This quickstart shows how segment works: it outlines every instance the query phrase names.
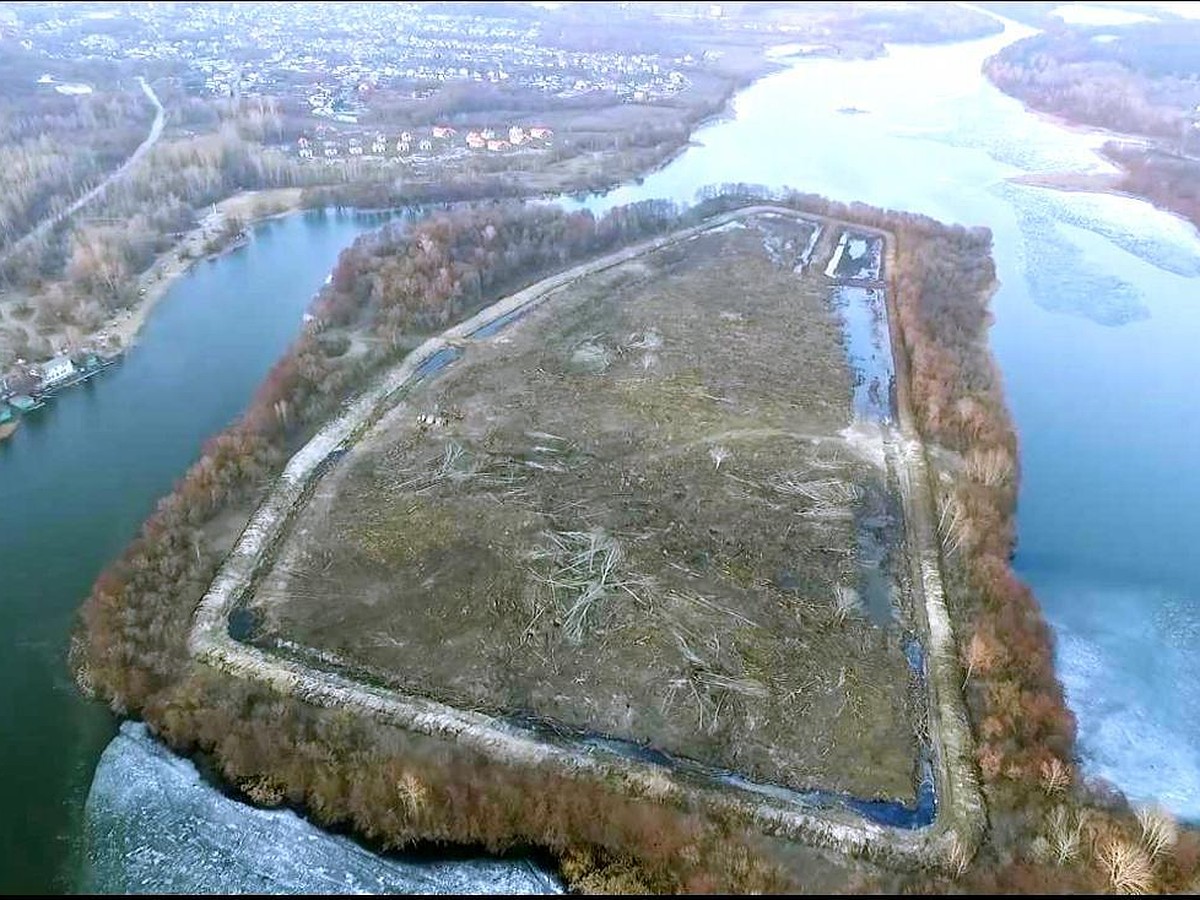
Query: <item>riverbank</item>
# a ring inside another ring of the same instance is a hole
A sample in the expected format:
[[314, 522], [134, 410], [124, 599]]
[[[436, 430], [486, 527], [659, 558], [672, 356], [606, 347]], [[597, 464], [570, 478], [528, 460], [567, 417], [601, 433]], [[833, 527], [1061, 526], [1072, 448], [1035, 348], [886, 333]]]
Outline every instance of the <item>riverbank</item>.
[[[138, 303], [120, 314], [89, 337], [91, 341], [113, 341], [123, 353], [131, 348], [150, 314], [176, 281], [202, 261], [210, 261], [243, 245], [237, 237], [241, 232], [270, 220], [301, 211], [301, 188], [282, 188], [242, 192], [217, 203], [195, 228], [188, 232], [170, 249], [161, 253], [150, 267], [137, 278]], [[239, 232], [227, 233], [229, 222], [238, 222], [242, 227]], [[213, 241], [222, 241], [215, 248]]]

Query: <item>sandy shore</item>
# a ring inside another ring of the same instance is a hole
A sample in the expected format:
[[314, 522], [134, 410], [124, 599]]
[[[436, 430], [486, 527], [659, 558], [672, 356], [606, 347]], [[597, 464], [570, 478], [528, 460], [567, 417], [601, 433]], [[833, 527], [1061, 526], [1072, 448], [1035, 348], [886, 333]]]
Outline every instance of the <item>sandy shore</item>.
[[[235, 218], [248, 227], [268, 219], [291, 214], [300, 209], [301, 188], [282, 188], [238, 193], [215, 204], [197, 225], [156, 258], [150, 267], [137, 278], [136, 286], [139, 299], [135, 306], [120, 311], [93, 331], [67, 325], [47, 332], [39, 328], [34, 315], [17, 313], [21, 307], [36, 306], [38, 298], [20, 294], [0, 296], [0, 324], [11, 333], [25, 331], [26, 340], [45, 338], [55, 354], [67, 348], [88, 345], [123, 351], [131, 346], [154, 307], [174, 283], [197, 262], [214, 255], [208, 248], [213, 239], [221, 236], [229, 220]], [[235, 244], [229, 243], [218, 254], [234, 248]], [[0, 348], [0, 360], [5, 356]]]
[[[138, 279], [138, 288], [142, 298], [136, 307], [125, 311], [83, 341], [107, 338], [124, 350], [133, 345], [140, 330], [156, 305], [176, 281], [198, 262], [212, 255], [205, 252], [207, 244], [221, 233], [229, 219], [238, 217], [247, 227], [268, 219], [291, 214], [300, 208], [301, 188], [282, 188], [239, 193], [220, 202], [201, 220], [200, 224], [159, 257]], [[233, 248], [233, 244], [219, 251], [216, 256]]]
[[1072, 191], [1102, 193], [1131, 197], [1137, 196], [1117, 189], [1123, 177], [1117, 173], [1090, 173], [1089, 172], [1048, 172], [1030, 173], [1011, 177], [1007, 180], [1012, 183], [1063, 191]]

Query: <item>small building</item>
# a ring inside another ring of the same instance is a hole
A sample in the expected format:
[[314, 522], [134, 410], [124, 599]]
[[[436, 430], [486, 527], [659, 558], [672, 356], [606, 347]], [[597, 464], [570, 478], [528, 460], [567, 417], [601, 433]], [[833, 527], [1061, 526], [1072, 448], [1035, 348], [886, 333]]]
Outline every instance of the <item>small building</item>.
[[378, 134], [372, 144], [371, 148], [371, 152], [376, 155], [380, 155], [386, 152], [386, 140], [382, 134]]
[[489, 128], [484, 128], [480, 133], [482, 137], [485, 141], [489, 141], [496, 138], [496, 133], [493, 129]]
[[64, 354], [47, 361], [39, 367], [39, 377], [44, 388], [49, 388], [69, 379], [76, 371], [76, 367], [68, 355]]
[[413, 139], [413, 134], [409, 131], [404, 131], [400, 133], [399, 141], [401, 142], [410, 143]]
[[529, 129], [529, 135], [532, 139], [541, 140], [546, 140], [553, 136], [553, 132], [550, 128], [542, 126], [534, 126]]
[[457, 134], [457, 130], [450, 126], [440, 125], [442, 126], [435, 125], [432, 130], [433, 136], [436, 139], [446, 139], [452, 137]]
[[514, 146], [519, 146], [525, 142], [527, 136], [523, 128], [514, 125], [509, 128], [509, 132], [508, 141]]
[[471, 149], [475, 150], [484, 149], [486, 146], [486, 141], [478, 131], [471, 131], [466, 136], [466, 145]]
[[427, 152], [432, 151], [433, 147], [432, 142], [428, 139], [422, 139], [419, 144], [419, 149], [423, 152]]
[[486, 142], [488, 151], [505, 151], [511, 149], [512, 145], [508, 141], [502, 140], [490, 140]]

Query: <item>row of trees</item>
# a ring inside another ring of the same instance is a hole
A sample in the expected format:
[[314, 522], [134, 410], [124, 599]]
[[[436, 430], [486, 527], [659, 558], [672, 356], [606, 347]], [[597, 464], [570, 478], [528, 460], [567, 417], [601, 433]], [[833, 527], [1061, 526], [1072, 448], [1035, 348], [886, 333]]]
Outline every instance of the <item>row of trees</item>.
[[[1183, 216], [1200, 228], [1200, 160], [1169, 155], [1161, 152], [1108, 142], [1104, 149], [1105, 155], [1119, 163], [1124, 171], [1116, 185], [1118, 189], [1147, 198], [1156, 205]], [[1194, 145], [1188, 149], [1194, 153], [1200, 151], [1200, 130], [1192, 139]]]
[[906, 354], [912, 405], [926, 441], [959, 451], [962, 463], [952, 471], [951, 488], [941, 491], [943, 545], [966, 679], [964, 687], [977, 742], [977, 758], [990, 809], [991, 836], [966, 883], [970, 889], [985, 892], [1139, 891], [1187, 889], [1200, 874], [1200, 840], [1196, 834], [1181, 834], [1167, 815], [1157, 812], [1132, 813], [1124, 799], [1103, 785], [1084, 785], [1075, 766], [1075, 722], [1055, 672], [1053, 637], [1035, 597], [1012, 569], [1018, 477], [1016, 436], [1004, 402], [1000, 378], [987, 347], [988, 300], [996, 283], [987, 231], [927, 230], [902, 217], [892, 225], [900, 249], [894, 274], [895, 305]]
[[[1075, 723], [1054, 670], [1053, 636], [1032, 593], [1011, 568], [1018, 486], [1017, 440], [987, 342], [988, 302], [996, 284], [988, 230], [945, 226], [926, 217], [828, 201], [818, 197], [736, 183], [704, 192], [700, 209], [713, 211], [766, 197], [804, 210], [890, 230], [896, 237], [897, 257], [892, 275], [894, 307], [904, 348], [896, 363], [907, 369], [911, 405], [926, 443], [955, 450], [961, 463], [948, 470], [950, 488], [940, 490], [945, 575], [966, 677], [964, 685], [991, 822], [989, 840], [963, 883], [977, 892], [1020, 892], [1193, 890], [1200, 881], [1200, 832], [1179, 830], [1166, 813], [1131, 810], [1121, 796], [1103, 785], [1083, 783], [1075, 764]], [[940, 890], [946, 886], [934, 879], [923, 887]]]

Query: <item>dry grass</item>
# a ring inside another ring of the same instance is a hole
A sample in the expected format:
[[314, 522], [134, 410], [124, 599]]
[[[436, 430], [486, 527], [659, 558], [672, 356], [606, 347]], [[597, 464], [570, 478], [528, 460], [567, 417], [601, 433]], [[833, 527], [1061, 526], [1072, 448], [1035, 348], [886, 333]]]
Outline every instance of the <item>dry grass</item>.
[[[561, 614], [563, 632], [569, 641], [578, 644], [582, 639], [589, 619], [594, 619], [593, 608], [616, 591], [623, 590], [638, 598], [633, 589], [640, 580], [621, 575], [618, 570], [624, 555], [618, 540], [599, 529], [587, 531], [546, 532], [547, 544], [531, 553], [531, 559], [550, 561], [551, 573], [542, 577], [542, 582], [550, 588], [551, 595]], [[540, 608], [534, 618], [541, 614]]]

